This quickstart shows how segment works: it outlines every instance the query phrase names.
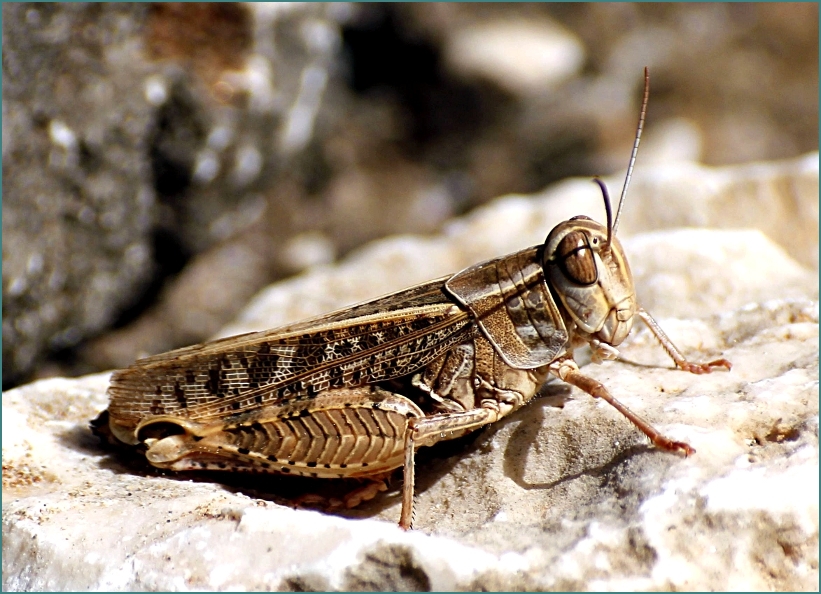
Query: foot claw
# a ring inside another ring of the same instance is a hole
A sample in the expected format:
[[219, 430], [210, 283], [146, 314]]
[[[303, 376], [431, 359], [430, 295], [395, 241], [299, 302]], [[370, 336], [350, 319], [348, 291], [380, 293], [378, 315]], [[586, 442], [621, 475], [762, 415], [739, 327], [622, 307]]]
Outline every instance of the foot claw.
[[693, 447], [686, 443], [682, 442], [672, 442], [672, 448], [674, 451], [681, 452], [686, 458], [696, 453], [696, 451]]
[[696, 453], [696, 450], [688, 444], [684, 442], [673, 441], [663, 437], [661, 437], [657, 440], [653, 440], [654, 445], [659, 448], [674, 453], [680, 453], [687, 457]]
[[680, 368], [685, 371], [695, 374], [702, 374], [711, 373], [716, 368], [723, 368], [729, 371], [732, 367], [732, 365], [727, 359], [719, 359], [706, 363], [693, 363], [686, 361], [680, 364]]

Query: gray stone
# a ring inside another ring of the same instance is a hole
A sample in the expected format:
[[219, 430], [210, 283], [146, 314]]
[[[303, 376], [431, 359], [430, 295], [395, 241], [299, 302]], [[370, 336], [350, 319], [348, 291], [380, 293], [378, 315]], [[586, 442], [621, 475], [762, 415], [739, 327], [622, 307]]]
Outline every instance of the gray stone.
[[[105, 330], [143, 295], [158, 263], [203, 254], [162, 295], [161, 303], [144, 319], [78, 354], [80, 370], [125, 364], [141, 352], [163, 350], [210, 335], [235, 316], [248, 299], [275, 276], [291, 271], [272, 257], [293, 232], [293, 221], [306, 208], [271, 191], [315, 158], [305, 153], [316, 128], [338, 118], [323, 108], [327, 95], [340, 92], [341, 80], [331, 77], [338, 57], [340, 36], [334, 6], [322, 3], [285, 6], [248, 4], [42, 4], [10, 3], [3, 6], [3, 385], [20, 381], [38, 368], [46, 354], [71, 348]], [[173, 238], [179, 254], [155, 239], [157, 234]], [[200, 302], [200, 314], [189, 315], [191, 304]], [[277, 206], [276, 212], [265, 214], [268, 201]]]
[[444, 45], [445, 60], [449, 67], [461, 77], [473, 76], [486, 78], [513, 95], [532, 95], [543, 94], [567, 79], [577, 76], [585, 61], [585, 47], [576, 36], [551, 19], [543, 17], [539, 18], [495, 18], [450, 30]]
[[155, 197], [150, 182], [150, 168], [144, 148], [152, 114], [143, 97], [140, 78], [146, 71], [130, 58], [139, 50], [139, 29], [145, 15], [145, 6], [63, 5], [12, 3], [3, 6], [3, 383], [29, 372], [45, 351], [68, 348], [110, 323], [123, 301], [122, 296], [138, 289], [151, 273], [151, 254], [148, 233], [155, 211]]

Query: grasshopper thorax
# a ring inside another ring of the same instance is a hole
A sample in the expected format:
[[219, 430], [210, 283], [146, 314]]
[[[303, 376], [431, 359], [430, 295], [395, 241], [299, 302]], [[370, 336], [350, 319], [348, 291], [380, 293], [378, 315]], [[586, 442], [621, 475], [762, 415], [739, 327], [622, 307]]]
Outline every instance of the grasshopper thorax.
[[543, 247], [542, 265], [548, 285], [578, 329], [594, 338], [612, 346], [618, 346], [631, 331], [633, 316], [637, 309], [632, 275], [622, 247], [615, 237], [609, 237], [607, 228], [587, 217], [579, 216], [559, 224], [549, 234]]

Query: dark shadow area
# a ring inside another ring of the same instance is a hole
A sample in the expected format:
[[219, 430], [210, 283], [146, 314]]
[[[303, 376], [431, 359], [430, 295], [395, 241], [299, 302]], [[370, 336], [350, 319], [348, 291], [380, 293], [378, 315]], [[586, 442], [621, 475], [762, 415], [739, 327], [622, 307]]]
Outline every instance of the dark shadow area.
[[538, 483], [528, 483], [521, 476], [517, 477], [511, 477], [519, 486], [526, 490], [544, 489], [545, 490], [557, 487], [583, 477], [588, 477], [600, 479], [606, 477], [625, 462], [637, 455], [646, 453], [655, 449], [650, 444], [637, 444], [627, 447], [606, 463], [596, 466], [588, 467], [583, 470], [568, 474], [560, 478], [553, 481]]
[[56, 435], [57, 441], [62, 446], [88, 456], [98, 457], [97, 466], [101, 469], [110, 471], [116, 474], [132, 474], [140, 476], [153, 476], [162, 475], [166, 476], [170, 474], [154, 467], [149, 464], [140, 450], [123, 446], [118, 447], [105, 442], [93, 433], [89, 426], [85, 426], [78, 424]]
[[[403, 481], [401, 467], [392, 472], [386, 482], [387, 490], [351, 509], [345, 508], [341, 501], [347, 494], [367, 484], [368, 479], [330, 479], [247, 472], [191, 471], [177, 472], [156, 468], [146, 461], [143, 448], [111, 445], [103, 440], [86, 427], [77, 425], [57, 435], [58, 442], [65, 447], [89, 456], [98, 457], [97, 467], [118, 475], [127, 474], [143, 477], [160, 477], [189, 482], [217, 484], [227, 491], [289, 507], [311, 509], [350, 518], [369, 518], [375, 516], [400, 501]], [[451, 471], [461, 456], [469, 452], [483, 430], [479, 430], [463, 437], [422, 448], [416, 454], [416, 495], [422, 493]], [[311, 502], [300, 502], [305, 498], [310, 498]]]
[[545, 408], [549, 406], [561, 408], [566, 401], [570, 400], [571, 386], [556, 382], [543, 387], [540, 397], [526, 408], [529, 416], [528, 422], [521, 422], [513, 431], [506, 447], [503, 460], [504, 474], [524, 490], [551, 489], [582, 477], [592, 477], [601, 479], [635, 455], [647, 452], [655, 449], [649, 444], [636, 444], [627, 447], [603, 464], [595, 466], [587, 466], [581, 470], [567, 474], [553, 481], [536, 483], [528, 482], [525, 478], [525, 462], [526, 456], [523, 452], [530, 449], [536, 442], [545, 419]]
[[442, 142], [442, 138], [462, 138], [461, 145], [465, 145], [481, 131], [491, 125], [499, 113], [498, 103], [505, 103], [503, 93], [464, 82], [446, 72], [441, 51], [435, 40], [409, 28], [401, 6], [389, 4], [376, 3], [361, 7], [361, 18], [343, 27], [342, 38], [349, 65], [348, 85], [356, 93], [362, 95], [374, 94], [391, 96], [402, 107], [407, 119], [408, 134], [404, 148], [411, 154], [422, 157], [431, 144]]
[[507, 444], [503, 458], [503, 468], [504, 474], [524, 489], [535, 488], [524, 480], [524, 456], [516, 453], [513, 449], [524, 448], [529, 449], [537, 440], [539, 432], [544, 423], [546, 407], [562, 408], [566, 402], [570, 399], [571, 389], [569, 385], [557, 382], [551, 382], [542, 387], [538, 398], [527, 407], [529, 417], [528, 422], [521, 422], [514, 430]]

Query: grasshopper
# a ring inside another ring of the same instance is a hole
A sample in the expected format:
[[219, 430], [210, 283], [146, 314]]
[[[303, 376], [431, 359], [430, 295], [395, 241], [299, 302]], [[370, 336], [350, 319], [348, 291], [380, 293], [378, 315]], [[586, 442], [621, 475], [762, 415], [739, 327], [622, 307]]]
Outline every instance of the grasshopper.
[[645, 68], [644, 96], [628, 171], [614, 220], [606, 187], [599, 179], [607, 217], [606, 227], [582, 215], [556, 225], [543, 244], [466, 268], [458, 273], [289, 326], [230, 337], [145, 358], [111, 375], [109, 408], [94, 424], [113, 441], [143, 449], [148, 462], [157, 467], [174, 471], [217, 470], [365, 479], [366, 486], [345, 500], [350, 507], [384, 489], [384, 479], [401, 466], [404, 472], [400, 526], [408, 530], [412, 524], [416, 449], [455, 438], [501, 419], [528, 403], [551, 375], [613, 405], [660, 449], [689, 455], [696, 451], [689, 445], [666, 437], [615, 399], [601, 383], [582, 374], [573, 357], [574, 349], [589, 344], [595, 361], [615, 358], [636, 317], [645, 322], [679, 369], [698, 374], [732, 366], [724, 358], [702, 364], [689, 362], [637, 301], [629, 265], [616, 235], [621, 208], [629, 184], [644, 123], [649, 93], [649, 74]]

